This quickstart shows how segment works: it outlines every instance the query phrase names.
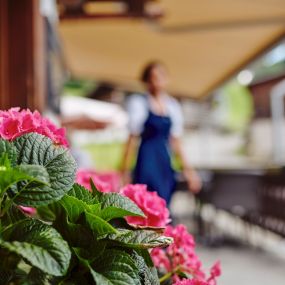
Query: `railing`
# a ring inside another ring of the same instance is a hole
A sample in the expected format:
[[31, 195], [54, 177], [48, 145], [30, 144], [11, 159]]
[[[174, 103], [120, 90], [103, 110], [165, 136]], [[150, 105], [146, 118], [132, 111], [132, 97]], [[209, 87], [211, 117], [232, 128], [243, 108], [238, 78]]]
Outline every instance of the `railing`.
[[[273, 172], [269, 172], [246, 170], [248, 171], [226, 171], [212, 172], [211, 177], [205, 184], [201, 192], [196, 197], [198, 208], [198, 214], [202, 211], [204, 204], [212, 204], [216, 209], [225, 211], [243, 220], [248, 224], [257, 225], [263, 228], [279, 235], [285, 238], [285, 171], [281, 170]], [[178, 188], [183, 189], [183, 183], [179, 183]], [[201, 216], [198, 220], [201, 222]]]

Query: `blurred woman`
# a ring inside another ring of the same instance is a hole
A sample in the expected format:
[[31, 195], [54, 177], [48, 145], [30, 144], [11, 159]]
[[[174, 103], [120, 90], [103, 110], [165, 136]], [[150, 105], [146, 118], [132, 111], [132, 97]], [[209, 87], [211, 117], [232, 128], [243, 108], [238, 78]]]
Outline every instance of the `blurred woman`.
[[140, 139], [136, 163], [133, 174], [133, 179], [132, 183], [147, 184], [149, 191], [157, 191], [160, 196], [169, 204], [176, 185], [175, 174], [171, 164], [171, 157], [173, 152], [177, 155], [181, 162], [183, 173], [189, 188], [194, 194], [201, 189], [201, 182], [198, 175], [189, 165], [182, 150], [181, 139], [183, 132], [183, 117], [180, 105], [176, 100], [165, 92], [168, 81], [167, 72], [163, 64], [156, 62], [152, 62], [144, 68], [141, 77], [141, 81], [145, 84], [147, 91], [146, 95], [137, 94], [130, 97], [127, 108], [129, 115], [129, 130], [130, 134], [126, 145], [124, 158], [122, 168], [125, 178], [131, 161], [133, 150], [137, 145], [138, 139]]

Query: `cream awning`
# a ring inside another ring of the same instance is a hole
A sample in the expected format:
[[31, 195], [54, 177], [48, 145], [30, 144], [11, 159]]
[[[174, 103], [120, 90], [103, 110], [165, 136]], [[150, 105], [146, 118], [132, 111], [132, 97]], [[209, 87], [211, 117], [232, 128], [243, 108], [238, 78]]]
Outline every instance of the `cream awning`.
[[207, 95], [248, 63], [285, 36], [285, 0], [160, 0], [161, 5], [165, 12], [165, 16], [156, 24], [141, 20], [122, 19], [112, 20], [72, 20], [60, 22], [60, 30], [67, 59], [71, 69], [77, 76], [98, 79], [105, 79], [124, 84], [134, 83], [137, 78], [141, 67], [147, 62], [153, 59], [158, 59], [166, 64], [171, 74], [171, 81], [170, 90], [177, 94], [199, 98]]

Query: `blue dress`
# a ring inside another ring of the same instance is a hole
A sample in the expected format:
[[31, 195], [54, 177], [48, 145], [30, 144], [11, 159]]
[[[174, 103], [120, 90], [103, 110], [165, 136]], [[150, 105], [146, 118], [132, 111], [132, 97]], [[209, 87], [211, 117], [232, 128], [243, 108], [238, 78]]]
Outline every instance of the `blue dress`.
[[169, 143], [170, 131], [172, 122], [169, 116], [163, 116], [155, 114], [149, 110], [148, 116], [144, 124], [143, 130], [141, 134], [141, 141], [138, 153], [136, 165], [134, 171], [134, 183], [145, 184], [148, 186], [148, 190], [153, 191], [157, 191], [160, 197], [164, 198], [168, 205], [175, 188], [175, 173], [171, 165], [171, 159]]

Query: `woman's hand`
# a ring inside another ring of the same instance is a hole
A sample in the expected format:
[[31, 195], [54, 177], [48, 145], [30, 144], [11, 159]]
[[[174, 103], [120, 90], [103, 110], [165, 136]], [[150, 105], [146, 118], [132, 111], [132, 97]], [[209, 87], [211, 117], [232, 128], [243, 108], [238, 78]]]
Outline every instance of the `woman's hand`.
[[186, 157], [183, 151], [182, 144], [180, 139], [176, 137], [171, 137], [171, 144], [174, 151], [180, 160], [182, 165], [183, 171], [184, 176], [188, 185], [188, 190], [195, 194], [199, 192], [200, 191], [202, 187], [202, 183], [200, 178], [196, 171], [192, 168], [189, 165], [186, 159]]
[[202, 183], [200, 178], [196, 171], [192, 170], [188, 170], [184, 171], [184, 175], [188, 186], [189, 191], [190, 191], [194, 194], [195, 194], [199, 193], [202, 187]]

